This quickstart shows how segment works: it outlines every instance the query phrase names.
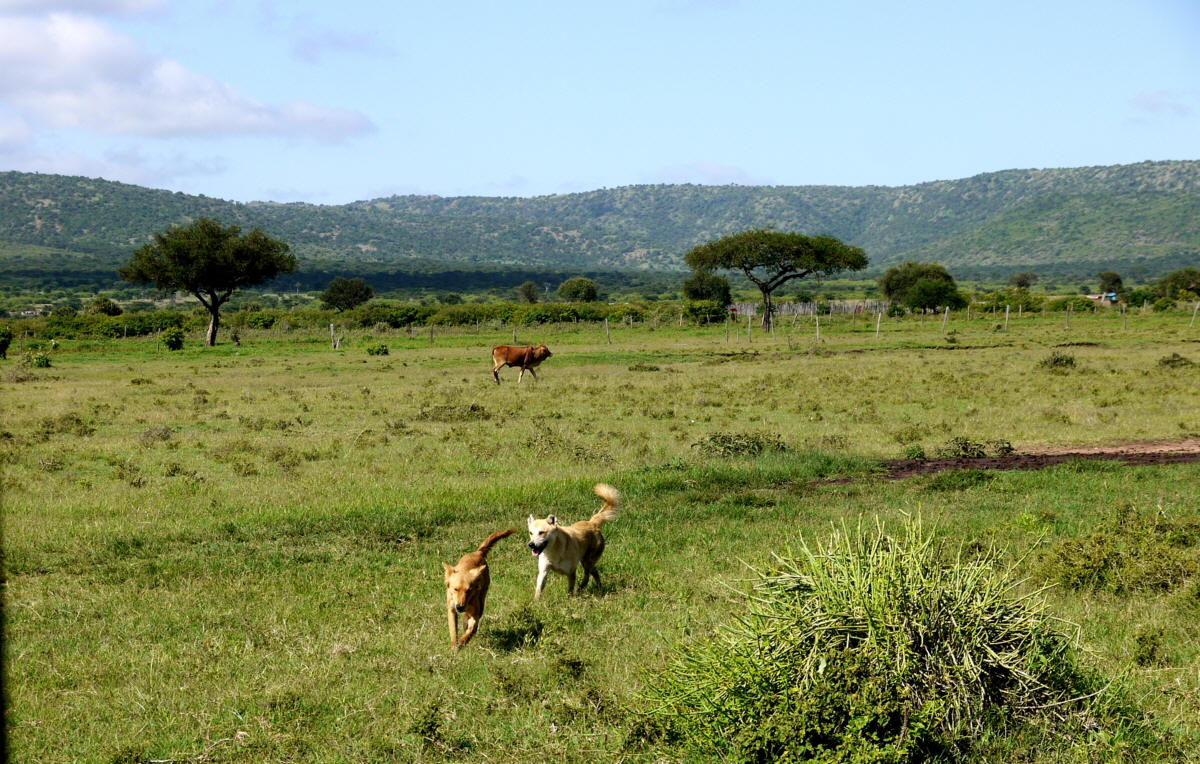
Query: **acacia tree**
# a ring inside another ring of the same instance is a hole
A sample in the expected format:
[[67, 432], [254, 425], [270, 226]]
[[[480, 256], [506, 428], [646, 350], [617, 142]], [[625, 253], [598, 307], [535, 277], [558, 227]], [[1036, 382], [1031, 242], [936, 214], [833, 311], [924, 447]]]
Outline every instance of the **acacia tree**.
[[1119, 297], [1124, 295], [1126, 291], [1121, 276], [1116, 271], [1103, 271], [1097, 274], [1100, 282], [1099, 290], [1102, 295], [1110, 293], [1116, 293]]
[[769, 228], [747, 230], [696, 247], [686, 253], [684, 260], [694, 271], [710, 273], [716, 269], [740, 271], [761, 290], [764, 304], [763, 329], [769, 331], [772, 320], [771, 294], [777, 288], [790, 280], [812, 276], [822, 278], [848, 270], [857, 271], [866, 267], [868, 260], [862, 248], [846, 244], [831, 236], [810, 236], [797, 233], [781, 232]]
[[326, 290], [319, 296], [323, 303], [339, 312], [350, 310], [371, 300], [374, 295], [373, 288], [361, 278], [348, 279], [339, 276], [330, 281]]
[[259, 285], [296, 269], [298, 263], [285, 242], [269, 237], [257, 228], [243, 235], [239, 226], [224, 227], [215, 219], [200, 217], [188, 226], [174, 226], [166, 231], [152, 234], [152, 240], [135, 251], [131, 259], [117, 271], [121, 279], [138, 284], [154, 283], [159, 292], [185, 291], [195, 296], [210, 314], [210, 323], [206, 337], [206, 346], [215, 345], [220, 319], [220, 308], [237, 289]]

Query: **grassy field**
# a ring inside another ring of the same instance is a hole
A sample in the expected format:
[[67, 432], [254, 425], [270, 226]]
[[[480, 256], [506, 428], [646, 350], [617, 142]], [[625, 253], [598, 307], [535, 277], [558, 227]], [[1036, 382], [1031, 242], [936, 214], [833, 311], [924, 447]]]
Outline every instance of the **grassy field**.
[[[675, 761], [691, 754], [634, 734], [643, 691], [668, 662], [674, 645], [702, 640], [744, 609], [751, 569], [771, 565], [774, 554], [864, 517], [891, 529], [913, 515], [951, 544], [994, 551], [1035, 589], [1055, 580], [1060, 545], [1110, 527], [1118, 513], [1200, 523], [1200, 465], [1133, 468], [1114, 463], [1073, 463], [1036, 473], [976, 473], [884, 481], [877, 463], [919, 445], [930, 454], [951, 437], [1008, 440], [1019, 449], [1200, 437], [1200, 331], [1180, 315], [1072, 317], [1069, 330], [1061, 317], [955, 320], [887, 319], [836, 320], [781, 322], [774, 338], [739, 328], [618, 326], [566, 325], [518, 329], [519, 341], [549, 344], [555, 355], [519, 387], [513, 369], [492, 383], [488, 348], [512, 342], [512, 329], [429, 330], [353, 333], [334, 351], [325, 335], [243, 330], [241, 347], [203, 348], [195, 335], [179, 353], [158, 348], [153, 338], [63, 342], [46, 370], [0, 362], [10, 746], [19, 762], [266, 761]], [[1200, 589], [1195, 583], [1197, 540], [1176, 541], [1171, 585], [1056, 587], [1044, 594], [1053, 613], [1075, 624], [1088, 662], [1120, 682], [1191, 761], [1200, 758]], [[518, 535], [491, 552], [492, 587], [479, 638], [457, 655], [448, 650], [442, 570], [493, 532], [551, 512], [572, 523], [600, 506], [590, 487], [603, 480], [625, 495], [621, 518], [605, 528], [604, 589], [568, 600], [562, 578], [552, 579], [540, 604], [531, 603], [536, 566]], [[1139, 752], [1093, 735], [1038, 752], [987, 754], [997, 761], [1136, 760]], [[752, 457], [707, 455], [698, 445], [720, 434], [780, 438], [789, 448]], [[1051, 353], [1070, 354], [1073, 365], [1043, 365]], [[383, 341], [391, 353], [369, 357], [366, 346]]]

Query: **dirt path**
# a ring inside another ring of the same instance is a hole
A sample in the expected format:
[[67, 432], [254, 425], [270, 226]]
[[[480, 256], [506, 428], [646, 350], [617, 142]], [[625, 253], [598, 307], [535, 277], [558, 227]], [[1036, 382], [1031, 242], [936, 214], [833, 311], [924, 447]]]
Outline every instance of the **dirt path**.
[[1004, 457], [909, 460], [894, 460], [883, 463], [888, 479], [896, 480], [918, 475], [934, 474], [942, 471], [970, 469], [997, 470], [1037, 470], [1079, 459], [1109, 460], [1134, 465], [1148, 465], [1193, 463], [1200, 462], [1200, 438], [1185, 441], [1134, 443], [1110, 447], [1040, 449], [1027, 453]]

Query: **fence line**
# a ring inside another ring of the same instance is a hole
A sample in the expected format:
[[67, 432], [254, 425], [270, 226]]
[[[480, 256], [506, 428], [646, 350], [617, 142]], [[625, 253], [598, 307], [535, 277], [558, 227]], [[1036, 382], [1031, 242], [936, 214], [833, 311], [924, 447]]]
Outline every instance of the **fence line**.
[[[829, 310], [834, 314], [871, 314], [887, 310], [892, 303], [885, 300], [832, 300], [826, 301], [801, 303], [795, 302], [772, 303], [773, 311], [776, 316], [813, 315], [818, 314], [818, 306], [829, 306]], [[757, 316], [763, 304], [758, 302], [747, 303], [734, 303], [729, 307], [736, 308], [739, 316]]]

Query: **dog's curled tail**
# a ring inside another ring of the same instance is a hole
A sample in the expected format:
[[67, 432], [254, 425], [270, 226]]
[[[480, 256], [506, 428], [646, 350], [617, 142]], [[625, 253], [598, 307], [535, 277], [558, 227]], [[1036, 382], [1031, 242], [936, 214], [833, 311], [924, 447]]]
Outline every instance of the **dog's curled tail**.
[[485, 556], [496, 542], [516, 532], [516, 529], [506, 529], [492, 534], [479, 546], [477, 552], [481, 555]]
[[604, 500], [604, 506], [596, 513], [591, 517], [590, 522], [598, 525], [617, 518], [620, 500], [620, 493], [613, 487], [606, 484], [597, 484], [594, 488], [595, 494]]

